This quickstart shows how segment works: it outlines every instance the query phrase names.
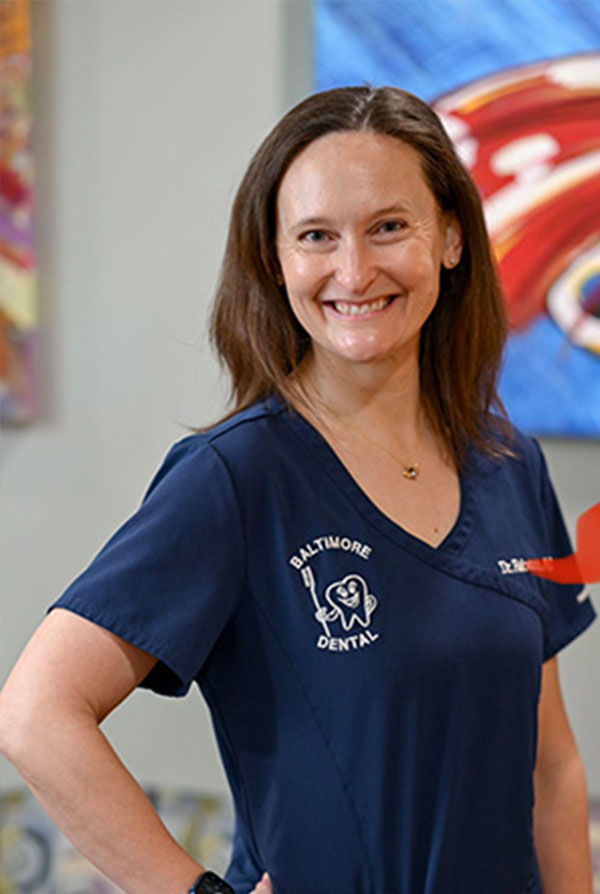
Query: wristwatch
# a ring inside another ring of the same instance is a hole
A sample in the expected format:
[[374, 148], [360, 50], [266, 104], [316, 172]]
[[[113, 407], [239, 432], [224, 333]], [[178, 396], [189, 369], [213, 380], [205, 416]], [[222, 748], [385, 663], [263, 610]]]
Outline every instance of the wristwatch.
[[206, 871], [200, 875], [193, 885], [188, 890], [188, 894], [235, 894], [234, 889], [221, 878], [211, 871]]

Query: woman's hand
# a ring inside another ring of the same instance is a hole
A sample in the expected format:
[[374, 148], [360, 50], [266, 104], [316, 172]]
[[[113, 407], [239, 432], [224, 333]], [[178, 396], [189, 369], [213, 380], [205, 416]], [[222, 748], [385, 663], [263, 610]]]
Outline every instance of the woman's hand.
[[262, 877], [253, 890], [250, 894], [273, 894], [273, 888], [271, 880], [267, 872], [265, 872]]

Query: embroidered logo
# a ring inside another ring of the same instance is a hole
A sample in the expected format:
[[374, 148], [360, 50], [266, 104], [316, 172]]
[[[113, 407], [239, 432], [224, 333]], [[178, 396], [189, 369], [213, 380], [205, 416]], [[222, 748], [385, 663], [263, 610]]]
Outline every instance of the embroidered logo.
[[350, 630], [356, 622], [364, 628], [369, 626], [371, 615], [377, 605], [376, 597], [368, 592], [368, 586], [364, 578], [357, 574], [349, 574], [344, 578], [329, 585], [325, 591], [325, 598], [331, 607], [331, 611], [324, 610], [325, 620], [332, 622], [339, 618], [344, 631]]
[[349, 538], [329, 536], [314, 539], [317, 549], [307, 543], [289, 561], [292, 566], [301, 572], [302, 581], [311, 598], [316, 622], [321, 625], [322, 631], [316, 642], [317, 648], [330, 651], [347, 652], [370, 646], [379, 638], [379, 634], [370, 629], [372, 615], [378, 604], [377, 598], [370, 592], [370, 588], [364, 576], [355, 572], [348, 573], [343, 577], [326, 585], [321, 597], [313, 569], [308, 563], [308, 559], [327, 549], [338, 549], [345, 552], [351, 552], [365, 560], [369, 559], [372, 547]]

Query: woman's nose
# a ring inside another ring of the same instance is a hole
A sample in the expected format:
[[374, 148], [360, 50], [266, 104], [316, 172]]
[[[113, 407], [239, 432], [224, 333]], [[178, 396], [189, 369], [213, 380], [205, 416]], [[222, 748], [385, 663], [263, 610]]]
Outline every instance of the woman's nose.
[[377, 276], [377, 271], [375, 260], [369, 247], [356, 240], [350, 240], [340, 244], [335, 253], [335, 278], [344, 289], [358, 295], [364, 294]]

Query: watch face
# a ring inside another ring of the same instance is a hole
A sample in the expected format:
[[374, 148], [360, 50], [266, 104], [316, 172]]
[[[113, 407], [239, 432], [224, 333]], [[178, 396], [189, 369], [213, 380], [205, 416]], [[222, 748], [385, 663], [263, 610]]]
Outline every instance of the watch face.
[[203, 873], [197, 881], [189, 890], [188, 894], [234, 894], [234, 889], [222, 879], [212, 872], [208, 871]]

